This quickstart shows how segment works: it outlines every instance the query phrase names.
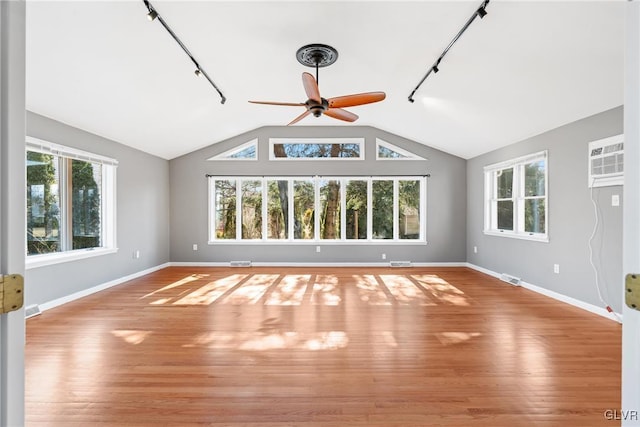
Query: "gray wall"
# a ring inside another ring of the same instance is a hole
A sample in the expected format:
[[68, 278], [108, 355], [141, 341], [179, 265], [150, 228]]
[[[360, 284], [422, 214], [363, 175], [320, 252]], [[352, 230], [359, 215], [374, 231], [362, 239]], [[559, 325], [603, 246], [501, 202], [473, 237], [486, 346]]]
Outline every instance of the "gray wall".
[[[595, 225], [595, 215], [588, 186], [588, 142], [623, 133], [623, 107], [618, 107], [555, 129], [529, 139], [469, 160], [467, 164], [467, 186], [468, 208], [467, 231], [467, 262], [496, 272], [513, 274], [527, 282], [594, 305], [601, 307], [595, 285], [595, 274], [589, 262], [588, 241]], [[483, 166], [547, 149], [548, 150], [549, 180], [548, 243], [483, 235], [484, 200], [483, 179]], [[593, 246], [595, 263], [600, 273], [600, 281], [603, 296], [615, 311], [621, 312], [622, 308], [620, 279], [622, 272], [622, 186], [594, 188], [593, 195], [599, 210], [600, 223]], [[620, 195], [621, 207], [611, 207], [611, 197], [614, 193]], [[560, 264], [560, 274], [553, 274], [553, 264]], [[479, 253], [473, 253], [473, 246], [477, 246]]]
[[[171, 261], [176, 262], [224, 262], [232, 260], [250, 260], [254, 262], [383, 262], [381, 256], [384, 252], [388, 260], [409, 260], [415, 262], [465, 262], [466, 230], [466, 164], [465, 160], [371, 127], [331, 127], [297, 126], [292, 127], [263, 127], [196, 151], [170, 161], [171, 189]], [[299, 243], [246, 245], [222, 244], [207, 245], [208, 231], [207, 183], [206, 174], [225, 175], [365, 175], [432, 175], [427, 180], [427, 245], [412, 245], [386, 244], [357, 245], [321, 243], [322, 251], [316, 254], [315, 245]], [[268, 161], [268, 141], [269, 137], [365, 137], [365, 161]], [[429, 161], [375, 161], [375, 138], [377, 137], [426, 158]], [[206, 159], [257, 137], [259, 161], [207, 161]], [[199, 251], [192, 251], [192, 244], [198, 244]]]
[[[113, 158], [119, 161], [116, 176], [117, 185], [116, 194], [117, 205], [116, 222], [118, 253], [105, 255], [26, 270], [25, 305], [40, 304], [59, 298], [165, 263], [169, 261], [169, 174], [168, 161], [130, 148], [118, 143], [27, 111], [27, 135], [74, 148]], [[134, 259], [133, 252], [140, 250], [140, 258]]]

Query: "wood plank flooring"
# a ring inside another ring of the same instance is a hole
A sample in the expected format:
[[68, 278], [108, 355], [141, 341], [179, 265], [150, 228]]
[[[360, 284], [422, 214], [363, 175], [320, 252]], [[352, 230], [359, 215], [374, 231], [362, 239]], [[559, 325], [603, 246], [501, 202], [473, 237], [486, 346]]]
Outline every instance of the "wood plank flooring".
[[46, 312], [27, 321], [26, 372], [27, 426], [249, 426], [253, 427], [384, 426], [584, 427], [621, 425], [604, 417], [604, 410], [620, 408], [621, 326], [614, 322], [465, 268], [225, 268], [171, 267]]

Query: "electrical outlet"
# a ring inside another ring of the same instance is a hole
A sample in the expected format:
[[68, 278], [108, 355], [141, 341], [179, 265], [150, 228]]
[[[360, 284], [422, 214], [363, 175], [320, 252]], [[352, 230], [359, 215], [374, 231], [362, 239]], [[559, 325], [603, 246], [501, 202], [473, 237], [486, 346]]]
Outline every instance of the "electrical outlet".
[[192, 249], [193, 247], [193, 251], [197, 251], [198, 250], [198, 246], [197, 244], [193, 244]]
[[620, 196], [617, 194], [613, 194], [611, 197], [611, 205], [614, 206], [620, 206]]
[[316, 253], [320, 253], [321, 251], [321, 246], [316, 246]]
[[560, 270], [559, 264], [554, 264], [553, 266], [553, 270], [555, 274], [559, 274], [559, 270]]
[[382, 260], [386, 260], [386, 253], [383, 253], [381, 257], [382, 257]]
[[473, 252], [476, 253], [478, 253], [478, 249], [477, 246], [474, 246], [473, 248]]
[[140, 252], [141, 251], [138, 250], [134, 251], [133, 256], [134, 259], [139, 259], [140, 257]]

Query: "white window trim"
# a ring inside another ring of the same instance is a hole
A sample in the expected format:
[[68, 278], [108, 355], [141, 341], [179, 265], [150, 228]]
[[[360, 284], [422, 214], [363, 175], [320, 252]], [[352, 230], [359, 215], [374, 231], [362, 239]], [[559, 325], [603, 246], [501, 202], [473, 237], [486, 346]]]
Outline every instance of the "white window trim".
[[[245, 143], [208, 158], [207, 161], [258, 161], [258, 139], [256, 138]], [[241, 157], [229, 157], [244, 150], [253, 146], [255, 149], [255, 157], [239, 158]]]
[[[269, 138], [269, 160], [272, 161], [356, 161], [365, 160], [365, 138], [359, 137], [354, 138], [350, 137], [346, 138]], [[359, 157], [338, 157], [334, 158], [330, 157], [310, 157], [306, 158], [300, 157], [276, 157], [274, 153], [274, 144], [355, 144], [359, 146]]]
[[118, 253], [116, 226], [116, 187], [116, 169], [119, 161], [111, 158], [57, 144], [37, 138], [26, 136], [26, 151], [32, 151], [101, 164], [105, 166], [102, 170], [102, 185], [101, 208], [103, 214], [101, 236], [103, 243], [101, 247], [71, 250], [46, 254], [27, 255], [25, 259], [25, 268], [30, 269], [114, 253]]
[[[549, 242], [549, 206], [548, 177], [549, 171], [548, 150], [538, 152], [501, 162], [485, 166], [484, 169], [484, 198], [485, 202], [484, 211], [484, 228], [483, 233], [486, 235], [519, 239], [541, 242]], [[522, 174], [522, 170], [525, 165], [540, 160], [545, 160], [545, 233], [534, 233], [524, 231], [524, 201], [528, 198], [523, 195], [524, 189], [524, 183], [521, 178]], [[492, 227], [492, 206], [493, 194], [495, 190], [492, 176], [495, 171], [513, 168], [513, 190], [512, 198], [514, 201], [514, 230], [500, 230]]]
[[[357, 176], [345, 177], [323, 176], [289, 176], [285, 177], [271, 176], [258, 177], [254, 176], [209, 176], [208, 189], [208, 245], [262, 245], [266, 244], [335, 245], [359, 245], [363, 244], [396, 245], [427, 245], [426, 235], [427, 183], [426, 176], [377, 176], [369, 177]], [[262, 220], [262, 239], [217, 239], [215, 229], [216, 225], [215, 184], [216, 180], [236, 181], [236, 236], [241, 236], [241, 213], [242, 209], [241, 192], [241, 184], [243, 180], [262, 180], [263, 196], [263, 219], [266, 218], [266, 204], [267, 181], [288, 181], [290, 198], [288, 199], [289, 211], [293, 216], [294, 200], [293, 182], [297, 180], [312, 180], [314, 184], [314, 208], [316, 212], [320, 212], [319, 186], [317, 184], [319, 180], [332, 180], [339, 181], [341, 186], [340, 207], [341, 213], [341, 239], [320, 239], [319, 234], [319, 215], [314, 215], [314, 239], [294, 239], [293, 222], [289, 220], [288, 239], [267, 239], [267, 221]], [[392, 239], [372, 239], [372, 184], [373, 180], [394, 180], [394, 230]], [[398, 193], [399, 181], [406, 180], [420, 180], [420, 227], [418, 239], [399, 239], [399, 202]], [[367, 239], [346, 239], [346, 214], [346, 183], [351, 180], [367, 181]]]
[[[413, 161], [417, 160], [422, 161], [429, 160], [416, 154], [403, 149], [384, 140], [376, 138], [376, 161]], [[379, 148], [382, 147], [398, 153], [404, 156], [399, 158], [379, 157]]]
[[103, 164], [103, 165], [118, 166], [118, 160], [77, 149], [65, 146], [40, 139], [29, 136], [26, 136], [26, 151], [33, 151], [80, 160], [85, 161]]

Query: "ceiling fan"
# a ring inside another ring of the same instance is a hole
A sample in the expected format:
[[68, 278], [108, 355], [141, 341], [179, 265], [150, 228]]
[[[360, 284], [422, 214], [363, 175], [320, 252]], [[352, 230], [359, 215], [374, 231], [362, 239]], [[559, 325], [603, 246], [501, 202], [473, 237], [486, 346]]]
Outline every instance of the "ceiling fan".
[[338, 55], [337, 50], [330, 46], [321, 44], [310, 44], [299, 49], [296, 54], [298, 60], [302, 65], [316, 68], [316, 77], [306, 71], [302, 73], [303, 84], [308, 100], [303, 103], [294, 103], [263, 101], [248, 101], [251, 103], [284, 106], [302, 106], [307, 109], [287, 125], [294, 124], [311, 114], [317, 117], [324, 115], [337, 119], [349, 122], [353, 122], [358, 119], [357, 115], [342, 108], [367, 104], [382, 101], [387, 95], [383, 92], [369, 92], [342, 96], [325, 99], [320, 94], [318, 84], [318, 69], [332, 64], [337, 60]]

